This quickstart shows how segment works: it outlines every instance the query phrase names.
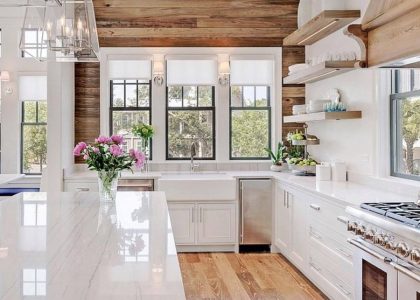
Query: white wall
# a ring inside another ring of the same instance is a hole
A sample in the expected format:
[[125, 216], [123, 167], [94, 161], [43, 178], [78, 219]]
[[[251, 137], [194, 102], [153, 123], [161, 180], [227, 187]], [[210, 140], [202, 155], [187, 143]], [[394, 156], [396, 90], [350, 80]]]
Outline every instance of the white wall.
[[[18, 92], [18, 79], [20, 75], [46, 75], [46, 63], [41, 63], [29, 58], [21, 58], [19, 47], [20, 29], [23, 23], [23, 9], [11, 9], [1, 8], [0, 13], [0, 27], [2, 30], [2, 55], [0, 59], [0, 70], [10, 71], [11, 81], [2, 83], [1, 123], [2, 125], [1, 145], [2, 149], [1, 158], [1, 173], [20, 173], [20, 137], [21, 107]], [[13, 89], [13, 94], [6, 94], [5, 89], [9, 87]]]
[[[114, 55], [136, 55], [151, 56], [158, 55], [162, 56], [169, 55], [214, 55], [218, 57], [220, 61], [224, 61], [226, 56], [233, 55], [269, 55], [274, 57], [275, 61], [275, 86], [271, 89], [272, 109], [272, 144], [274, 145], [281, 137], [281, 68], [281, 48], [101, 48], [101, 133], [106, 135], [109, 134], [109, 104], [110, 94], [107, 65], [108, 57]], [[153, 164], [158, 163], [181, 164], [186, 162], [166, 161], [166, 151], [165, 138], [166, 130], [165, 126], [166, 118], [166, 81], [162, 86], [158, 86], [153, 83], [152, 91], [152, 122], [156, 129], [155, 137], [153, 140]], [[229, 162], [229, 86], [222, 86], [218, 84], [215, 91], [216, 95], [216, 162]], [[247, 163], [250, 161], [245, 161], [242, 163]], [[206, 163], [212, 163], [207, 160]]]

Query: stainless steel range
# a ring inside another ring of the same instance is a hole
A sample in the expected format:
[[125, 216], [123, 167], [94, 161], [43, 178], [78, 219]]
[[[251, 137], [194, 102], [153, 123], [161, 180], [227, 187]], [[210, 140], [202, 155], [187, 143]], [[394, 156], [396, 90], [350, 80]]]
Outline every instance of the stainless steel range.
[[363, 203], [360, 208], [347, 207], [346, 211], [351, 215], [348, 225], [348, 231], [353, 232], [354, 236], [347, 241], [355, 247], [354, 264], [356, 272], [355, 276], [356, 288], [355, 294], [357, 299], [393, 299], [420, 300], [420, 206], [413, 202], [405, 202], [403, 203]]

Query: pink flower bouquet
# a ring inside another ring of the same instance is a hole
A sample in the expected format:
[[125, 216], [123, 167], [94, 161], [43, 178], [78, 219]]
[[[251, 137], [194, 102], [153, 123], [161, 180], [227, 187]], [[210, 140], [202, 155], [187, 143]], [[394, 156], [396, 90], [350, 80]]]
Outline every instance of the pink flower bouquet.
[[82, 156], [89, 169], [98, 171], [100, 192], [104, 198], [114, 198], [112, 194], [116, 188], [118, 177], [120, 171], [128, 169], [132, 170], [132, 167], [135, 166], [140, 169], [143, 165], [145, 160], [145, 155], [138, 150], [132, 149], [127, 153], [123, 151], [122, 145], [124, 141], [124, 137], [117, 135], [110, 136], [112, 137], [100, 136], [95, 139], [95, 143], [91, 144], [87, 144], [84, 142], [77, 143], [72, 153], [76, 156]]

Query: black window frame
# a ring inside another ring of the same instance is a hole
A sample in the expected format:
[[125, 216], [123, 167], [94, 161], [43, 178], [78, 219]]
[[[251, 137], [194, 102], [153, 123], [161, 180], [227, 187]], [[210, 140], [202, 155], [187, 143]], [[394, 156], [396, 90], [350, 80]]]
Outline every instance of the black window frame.
[[410, 76], [410, 87], [411, 91], [403, 92], [399, 92], [399, 82], [400, 70], [392, 70], [392, 93], [390, 96], [390, 176], [418, 181], [420, 181], [420, 175], [415, 175], [400, 173], [396, 171], [398, 165], [396, 161], [397, 159], [396, 147], [398, 138], [397, 131], [398, 118], [397, 113], [397, 102], [406, 98], [420, 96], [420, 90], [414, 90], [414, 86], [415, 80], [414, 71], [412, 68]]
[[[238, 161], [245, 160], [243, 161], [252, 160], [271, 160], [268, 152], [266, 157], [236, 157], [232, 156], [232, 115], [234, 111], [248, 110], [255, 111], [268, 111], [268, 143], [267, 147], [271, 149], [272, 137], [272, 121], [271, 98], [271, 86], [265, 85], [231, 85], [229, 88], [229, 160]], [[256, 87], [267, 87], [267, 106], [256, 106]], [[254, 87], [254, 106], [243, 106], [244, 100], [243, 93], [243, 87]], [[242, 96], [241, 103], [242, 101], [242, 106], [232, 106], [232, 87], [235, 86], [242, 87]]]
[[[206, 157], [202, 158], [196, 157], [193, 159], [198, 160], [216, 160], [216, 118], [215, 95], [215, 85], [171, 85], [166, 87], [166, 99], [165, 103], [166, 109], [166, 133], [165, 137], [166, 149], [166, 160], [179, 161], [189, 160], [192, 158], [184, 157], [186, 158], [174, 157], [169, 157], [169, 111], [212, 111], [212, 134], [213, 142], [212, 157]], [[199, 86], [204, 87], [212, 87], [212, 106], [199, 106]], [[184, 106], [184, 87], [197, 87], [197, 106]], [[181, 94], [182, 106], [176, 107], [169, 107], [169, 87], [174, 87], [181, 87]]]
[[[152, 125], [152, 81], [148, 79], [147, 83], [143, 82], [139, 83], [139, 81], [145, 81], [147, 80], [137, 79], [115, 79], [115, 81], [123, 81], [123, 83], [113, 83], [114, 80], [110, 80], [110, 97], [109, 120], [109, 131], [111, 136], [113, 133], [113, 111], [128, 112], [132, 112], [145, 111], [149, 112], [149, 125]], [[136, 101], [137, 107], [126, 107], [126, 85], [137, 85], [137, 89], [139, 85], [149, 85], [149, 107], [142, 106], [138, 106], [138, 93], [136, 93]], [[123, 85], [124, 95], [124, 107], [113, 107], [113, 89], [114, 85]], [[149, 160], [152, 160], [153, 156], [153, 142], [151, 138], [149, 148], [150, 146], [149, 153]], [[137, 83], [128, 83], [125, 81], [132, 81], [135, 80]]]
[[[43, 102], [47, 103], [47, 101], [45, 100], [22, 100], [21, 103], [22, 107], [21, 108], [22, 119], [21, 120], [21, 126], [20, 147], [20, 170], [21, 174], [28, 175], [42, 175], [42, 172], [36, 173], [30, 173], [24, 172], [23, 160], [24, 154], [23, 155], [24, 149], [24, 126], [47, 126], [48, 122], [39, 122], [39, 102]], [[34, 122], [25, 122], [25, 102], [35, 102], [36, 104], [36, 121]], [[48, 165], [48, 161], [47, 160], [47, 164], [46, 167]], [[48, 110], [48, 105], [47, 108]]]

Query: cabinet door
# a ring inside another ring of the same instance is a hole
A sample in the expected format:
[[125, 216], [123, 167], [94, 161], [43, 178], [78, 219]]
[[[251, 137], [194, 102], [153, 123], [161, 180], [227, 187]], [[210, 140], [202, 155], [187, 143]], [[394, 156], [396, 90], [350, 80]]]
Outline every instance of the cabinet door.
[[306, 266], [308, 241], [306, 226], [307, 213], [306, 212], [307, 208], [306, 199], [302, 196], [295, 194], [288, 193], [288, 197], [287, 201], [290, 212], [291, 239], [290, 258], [295, 265], [302, 269]]
[[233, 244], [237, 242], [236, 225], [236, 206], [232, 203], [222, 203], [218, 204], [198, 204], [198, 235], [197, 240], [198, 244]]
[[175, 243], [178, 245], [191, 245], [195, 243], [195, 223], [196, 217], [195, 204], [191, 203], [168, 203], [169, 212], [174, 236]]
[[278, 247], [282, 254], [287, 255], [289, 250], [290, 244], [290, 230], [291, 232], [290, 223], [289, 210], [287, 206], [287, 192], [283, 189], [277, 184], [276, 188], [275, 203], [275, 243], [276, 247]]

